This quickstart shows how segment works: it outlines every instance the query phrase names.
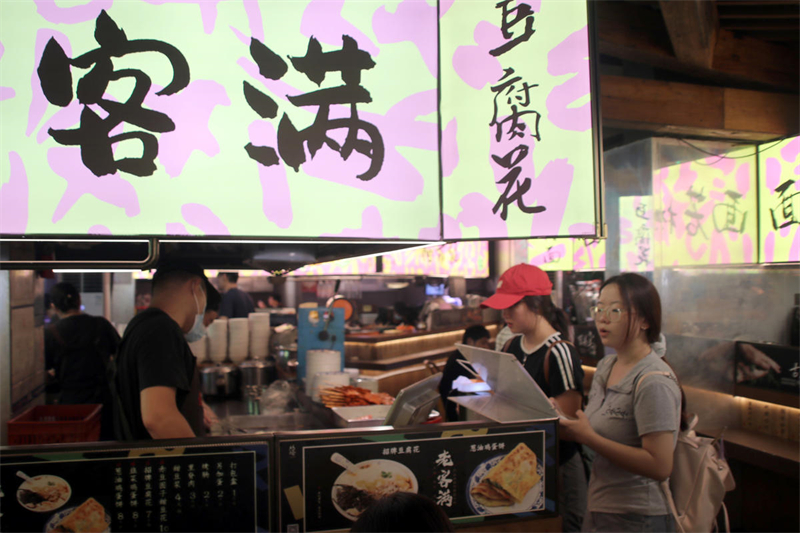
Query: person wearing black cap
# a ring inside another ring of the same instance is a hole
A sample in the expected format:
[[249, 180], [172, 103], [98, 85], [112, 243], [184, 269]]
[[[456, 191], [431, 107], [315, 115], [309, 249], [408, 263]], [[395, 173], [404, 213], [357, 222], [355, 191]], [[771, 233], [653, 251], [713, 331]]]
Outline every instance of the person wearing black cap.
[[202, 335], [204, 328], [203, 322], [208, 292], [208, 282], [201, 268], [193, 262], [170, 261], [160, 265], [153, 279], [153, 292], [150, 307], [132, 319], [128, 325], [120, 345], [115, 382], [123, 414], [121, 426], [127, 426], [120, 438], [138, 440], [192, 437], [203, 434], [203, 412], [195, 359], [186, 340], [187, 335]]

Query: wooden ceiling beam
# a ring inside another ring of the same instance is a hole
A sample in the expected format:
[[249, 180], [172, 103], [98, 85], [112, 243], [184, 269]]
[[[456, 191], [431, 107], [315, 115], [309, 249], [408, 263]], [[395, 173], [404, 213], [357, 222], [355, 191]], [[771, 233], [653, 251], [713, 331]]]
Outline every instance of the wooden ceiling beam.
[[659, 4], [675, 56], [680, 61], [708, 69], [712, 67], [718, 24], [717, 13], [715, 4], [707, 0], [660, 0]]
[[598, 44], [599, 52], [614, 57], [696, 77], [701, 79], [729, 85], [745, 84], [777, 90], [797, 90], [800, 85], [800, 59], [796, 50], [784, 45], [747, 37], [738, 37], [730, 30], [718, 30], [710, 67], [680, 60], [674, 54], [664, 20], [658, 10], [631, 2], [596, 2]]
[[602, 75], [600, 79], [601, 113], [604, 127], [651, 131], [659, 134], [756, 141], [766, 141], [781, 137], [795, 135], [800, 131], [800, 111], [797, 98], [793, 95], [638, 79], [619, 76]]

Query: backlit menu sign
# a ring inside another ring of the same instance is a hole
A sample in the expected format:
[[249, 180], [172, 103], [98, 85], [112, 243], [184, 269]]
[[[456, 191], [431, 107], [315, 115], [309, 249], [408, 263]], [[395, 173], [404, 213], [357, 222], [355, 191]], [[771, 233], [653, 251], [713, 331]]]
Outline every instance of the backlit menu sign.
[[[556, 421], [542, 421], [523, 425], [441, 432], [399, 433], [376, 437], [368, 435], [331, 438], [295, 439], [279, 437], [279, 527], [281, 531], [325, 531], [350, 528], [369, 504], [377, 498], [401, 491], [421, 494], [433, 500], [455, 522], [466, 519], [472, 523], [510, 516], [551, 516], [556, 512], [557, 468]], [[487, 501], [482, 484], [501, 479], [500, 486], [508, 495], [507, 502]]]
[[711, 156], [696, 160], [683, 162], [654, 170], [653, 178], [653, 233], [656, 264], [664, 267], [698, 265], [747, 264], [756, 262], [757, 222], [756, 162], [755, 147], [749, 146], [718, 156]]
[[765, 263], [800, 262], [800, 176], [797, 169], [800, 164], [800, 137], [796, 137], [777, 143], [767, 143], [759, 146], [759, 189], [760, 243], [760, 261]]
[[2, 173], [0, 180], [0, 234], [36, 236], [136, 236], [425, 240], [595, 234], [597, 180], [594, 147], [598, 125], [592, 112], [587, 1], [542, 0], [519, 2], [256, 0], [240, 2], [127, 0], [64, 5], [54, 2], [0, 2], [0, 126]]
[[[19, 455], [4, 453], [0, 469], [0, 509], [4, 531], [32, 532], [51, 531], [169, 531], [174, 532], [269, 531], [269, 448], [267, 443], [251, 444], [226, 444], [212, 446], [185, 446], [170, 448], [147, 448], [110, 451], [54, 452]], [[75, 529], [79, 522], [84, 529]]]
[[597, 171], [593, 140], [599, 124], [593, 108], [587, 2], [554, 0], [440, 2], [442, 152], [444, 239], [542, 237], [596, 235]]

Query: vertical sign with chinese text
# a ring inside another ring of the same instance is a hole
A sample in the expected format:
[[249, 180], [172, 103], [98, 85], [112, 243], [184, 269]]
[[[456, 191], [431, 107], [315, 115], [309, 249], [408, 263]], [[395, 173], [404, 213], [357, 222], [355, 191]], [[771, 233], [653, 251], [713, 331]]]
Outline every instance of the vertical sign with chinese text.
[[648, 196], [627, 196], [619, 198], [620, 234], [620, 270], [628, 272], [653, 272], [654, 264], [653, 237], [653, 220], [652, 197]]
[[767, 142], [765, 148], [759, 147], [759, 171], [760, 253], [760, 261], [765, 263], [800, 262], [800, 137], [795, 137], [776, 144]]
[[546, 0], [506, 0], [478, 2], [440, 2], [442, 153], [444, 239], [596, 235], [595, 200], [598, 174], [593, 146], [595, 124], [592, 105], [587, 3], [580, 1]]

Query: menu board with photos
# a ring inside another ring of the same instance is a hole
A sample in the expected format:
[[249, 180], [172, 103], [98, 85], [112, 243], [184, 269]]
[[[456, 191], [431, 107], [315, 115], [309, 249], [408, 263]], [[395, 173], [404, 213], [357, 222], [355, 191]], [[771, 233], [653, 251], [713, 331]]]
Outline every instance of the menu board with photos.
[[[278, 456], [278, 527], [283, 532], [348, 530], [368, 505], [377, 498], [396, 492], [412, 492], [426, 496], [439, 505], [452, 520], [467, 519], [472, 523], [510, 516], [551, 516], [557, 512], [557, 421], [547, 420], [524, 424], [460, 430], [379, 434], [326, 438], [278, 438], [276, 449]], [[497, 480], [511, 469], [513, 473], [504, 477], [514, 483], [501, 487], [512, 496], [504, 505], [490, 506], [481, 497], [481, 484]], [[348, 471], [333, 460], [341, 462], [337, 454], [354, 465]]]
[[[123, 449], [97, 451], [84, 447], [82, 451], [65, 451], [13, 455], [6, 448], [0, 463], [0, 511], [3, 531], [30, 532], [70, 530], [76, 521], [91, 522], [90, 531], [165, 532], [270, 531], [269, 446], [268, 442], [234, 444], [229, 442], [223, 444]], [[31, 480], [23, 480], [17, 473], [23, 472]]]

